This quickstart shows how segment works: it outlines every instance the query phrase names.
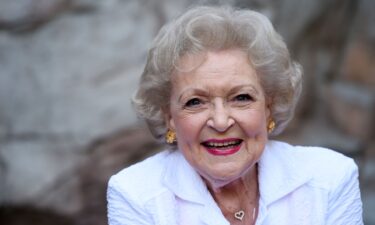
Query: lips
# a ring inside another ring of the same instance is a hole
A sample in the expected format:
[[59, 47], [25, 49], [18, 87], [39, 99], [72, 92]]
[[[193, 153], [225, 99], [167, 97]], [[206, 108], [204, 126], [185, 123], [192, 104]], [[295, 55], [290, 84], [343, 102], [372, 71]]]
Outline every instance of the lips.
[[229, 139], [210, 139], [201, 143], [210, 154], [222, 156], [229, 155], [233, 154], [240, 150], [243, 139], [231, 138]]

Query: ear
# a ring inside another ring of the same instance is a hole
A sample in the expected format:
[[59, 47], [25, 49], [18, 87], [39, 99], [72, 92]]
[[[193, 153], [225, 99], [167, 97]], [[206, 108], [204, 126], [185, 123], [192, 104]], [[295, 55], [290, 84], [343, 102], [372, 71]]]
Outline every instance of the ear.
[[170, 110], [163, 109], [162, 111], [164, 116], [165, 124], [166, 122], [166, 127], [171, 130], [175, 130], [175, 124], [170, 112]]
[[270, 117], [272, 117], [271, 108], [272, 104], [272, 100], [271, 98], [267, 98], [266, 101], [266, 107], [265, 111], [267, 120], [273, 119]]

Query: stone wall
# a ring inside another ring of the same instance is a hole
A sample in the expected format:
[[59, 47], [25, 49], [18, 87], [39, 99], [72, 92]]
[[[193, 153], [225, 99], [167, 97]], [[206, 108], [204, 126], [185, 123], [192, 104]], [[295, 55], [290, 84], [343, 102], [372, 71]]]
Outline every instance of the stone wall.
[[193, 4], [227, 4], [259, 10], [269, 17], [288, 44], [293, 55], [304, 67], [304, 91], [296, 116], [285, 133], [278, 138], [297, 144], [326, 146], [354, 157], [360, 166], [362, 188], [365, 202], [365, 216], [367, 225], [375, 224], [375, 217], [369, 213], [375, 206], [375, 165], [375, 14], [375, 2], [368, 0], [280, 0], [233, 0], [229, 1], [159, 0], [26, 0], [12, 1], [0, 0], [0, 210], [0, 224], [18, 224], [15, 215], [24, 215], [24, 221], [29, 221], [32, 216], [42, 219], [38, 224], [53, 224], [56, 218], [63, 217], [75, 224], [105, 224], [105, 188], [109, 176], [122, 168], [143, 158], [161, 148], [151, 137], [142, 123], [138, 122], [130, 104], [129, 99], [137, 84], [152, 38], [164, 23]]

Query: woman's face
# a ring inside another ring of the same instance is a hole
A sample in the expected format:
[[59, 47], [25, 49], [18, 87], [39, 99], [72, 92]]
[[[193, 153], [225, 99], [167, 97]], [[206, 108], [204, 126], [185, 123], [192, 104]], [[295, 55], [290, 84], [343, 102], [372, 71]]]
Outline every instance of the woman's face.
[[250, 64], [246, 54], [239, 50], [227, 50], [207, 53], [203, 62], [199, 56], [184, 57], [180, 60], [179, 69], [172, 76], [172, 86], [170, 104], [170, 111], [166, 113], [169, 128], [176, 132], [178, 146], [189, 163], [212, 185], [219, 187], [238, 179], [253, 167], [260, 157], [264, 149], [267, 138], [267, 131], [266, 126], [270, 112], [267, 106], [265, 96], [255, 71]]

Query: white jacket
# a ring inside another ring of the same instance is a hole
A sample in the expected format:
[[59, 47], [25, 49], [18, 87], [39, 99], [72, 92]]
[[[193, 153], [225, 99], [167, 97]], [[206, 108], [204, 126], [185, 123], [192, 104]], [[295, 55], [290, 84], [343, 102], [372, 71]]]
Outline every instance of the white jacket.
[[[362, 207], [358, 182], [358, 170], [352, 159], [331, 150], [318, 147], [310, 147], [292, 146], [285, 143], [274, 141], [269, 141], [258, 163], [260, 197], [259, 204], [259, 212], [256, 225], [362, 225]], [[191, 225], [205, 224], [212, 225], [230, 225], [216, 204], [198, 173], [188, 163], [179, 151], [171, 152], [165, 151], [125, 169], [110, 178], [107, 192], [109, 225], [138, 225], [145, 224], [172, 225], [176, 224]]]

